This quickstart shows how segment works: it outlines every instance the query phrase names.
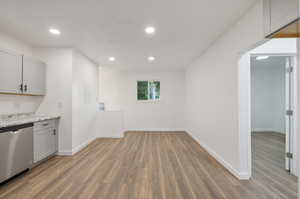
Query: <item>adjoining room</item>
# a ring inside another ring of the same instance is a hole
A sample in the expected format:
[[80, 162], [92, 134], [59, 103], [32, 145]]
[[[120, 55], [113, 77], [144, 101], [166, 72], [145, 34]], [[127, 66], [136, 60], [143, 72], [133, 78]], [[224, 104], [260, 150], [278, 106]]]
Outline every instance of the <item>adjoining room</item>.
[[[277, 181], [277, 186], [281, 186], [290, 196], [296, 195], [297, 187], [297, 178], [291, 172], [295, 174], [295, 170], [291, 168], [292, 166], [291, 157], [288, 157], [288, 154], [293, 154], [291, 146], [287, 146], [294, 141], [294, 137], [290, 135], [286, 135], [289, 131], [290, 127], [287, 127], [290, 123], [289, 119], [286, 119], [286, 107], [288, 106], [286, 100], [288, 97], [286, 91], [290, 86], [285, 84], [290, 82], [286, 78], [287, 73], [286, 62], [291, 57], [283, 56], [270, 56], [265, 59], [260, 59], [262, 55], [258, 56], [253, 56], [251, 59], [251, 75], [252, 119], [252, 142], [253, 174], [253, 178], [267, 178], [266, 183], [272, 184], [272, 182], [276, 177], [281, 180]], [[285, 140], [289, 138], [289, 142]]]

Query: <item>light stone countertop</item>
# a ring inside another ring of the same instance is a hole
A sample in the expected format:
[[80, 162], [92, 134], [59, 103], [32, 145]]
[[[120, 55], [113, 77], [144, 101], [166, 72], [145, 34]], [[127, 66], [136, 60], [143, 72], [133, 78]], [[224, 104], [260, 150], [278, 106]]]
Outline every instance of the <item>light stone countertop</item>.
[[25, 113], [23, 114], [18, 114], [4, 115], [0, 115], [0, 128], [12, 126], [24, 124], [29, 123], [33, 123], [48, 120], [61, 118], [57, 115], [36, 115], [33, 113]]

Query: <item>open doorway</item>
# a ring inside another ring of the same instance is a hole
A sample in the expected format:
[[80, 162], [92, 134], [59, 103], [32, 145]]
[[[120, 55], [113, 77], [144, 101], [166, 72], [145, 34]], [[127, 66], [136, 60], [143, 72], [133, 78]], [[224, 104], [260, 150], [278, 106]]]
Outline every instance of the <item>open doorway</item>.
[[275, 55], [261, 54], [251, 54], [251, 59], [250, 63], [251, 67], [251, 129], [252, 149], [253, 159], [260, 161], [254, 162], [259, 164], [263, 163], [271, 168], [275, 165], [277, 169], [285, 169], [288, 173], [296, 174], [294, 161], [293, 160], [293, 139], [293, 129], [294, 118], [293, 115], [293, 81], [293, 64], [295, 59], [294, 55], [283, 55], [279, 54]]
[[247, 179], [251, 179], [275, 190], [281, 190], [284, 192], [278, 194], [288, 198], [297, 198], [296, 155], [296, 131], [297, 127], [296, 120], [297, 115], [296, 100], [297, 92], [296, 77], [296, 73], [297, 39], [273, 39], [243, 54], [240, 60], [239, 67], [239, 115], [241, 172]]

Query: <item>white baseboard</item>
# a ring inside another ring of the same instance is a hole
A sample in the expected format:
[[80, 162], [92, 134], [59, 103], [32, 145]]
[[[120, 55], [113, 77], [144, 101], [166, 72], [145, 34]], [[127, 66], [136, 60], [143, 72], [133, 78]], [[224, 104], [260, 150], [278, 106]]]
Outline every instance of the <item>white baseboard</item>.
[[239, 174], [239, 178], [237, 179], [242, 180], [249, 180], [251, 177], [249, 173], [246, 173], [242, 172], [240, 173]]
[[250, 130], [253, 132], [276, 132], [274, 133], [286, 134], [283, 132], [278, 131], [278, 129], [266, 128], [254, 128]]
[[123, 136], [103, 136], [95, 138], [97, 139], [100, 138], [98, 139], [105, 138], [116, 138], [117, 139], [125, 137]]
[[57, 154], [57, 155], [62, 156], [72, 156], [72, 151], [59, 151]]
[[57, 154], [61, 156], [72, 156], [79, 152], [80, 151], [96, 139], [97, 138], [94, 138], [90, 139], [86, 141], [78, 146], [72, 149], [72, 151], [59, 151]]
[[96, 139], [94, 136], [93, 138], [92, 138], [88, 140], [76, 147], [72, 149], [72, 155], [76, 155], [75, 154], [80, 151]]
[[127, 129], [123, 132], [132, 131], [142, 131], [149, 132], [154, 131], [154, 132], [158, 131], [162, 132], [167, 131], [165, 132], [170, 132], [174, 131], [172, 132], [187, 131], [185, 130], [180, 128], [176, 129], [178, 128], [149, 128], [145, 129]]
[[219, 155], [205, 144], [202, 142], [197, 138], [191, 134], [189, 133], [193, 139], [197, 142], [213, 157], [222, 165], [232, 174], [237, 178], [240, 180], [246, 180], [250, 179], [250, 174], [246, 173], [241, 173], [237, 171], [237, 170], [233, 168], [231, 164], [230, 164], [226, 161]]

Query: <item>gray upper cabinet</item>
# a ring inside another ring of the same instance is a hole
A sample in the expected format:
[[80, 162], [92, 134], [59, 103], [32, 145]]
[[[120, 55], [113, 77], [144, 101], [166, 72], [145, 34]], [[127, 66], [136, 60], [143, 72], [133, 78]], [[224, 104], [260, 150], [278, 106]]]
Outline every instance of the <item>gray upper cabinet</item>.
[[299, 15], [299, 4], [298, 0], [265, 0], [263, 1], [264, 5], [264, 12], [265, 24], [264, 22], [265, 28], [265, 36], [268, 36], [289, 24], [295, 20], [298, 19]]
[[46, 75], [45, 77], [46, 71], [46, 64], [36, 59], [29, 57], [23, 56], [23, 91], [25, 94], [36, 95], [45, 95], [46, 81]]
[[21, 93], [22, 75], [22, 56], [14, 53], [7, 52], [0, 50], [0, 92], [3, 93], [14, 93], [19, 94]]
[[36, 95], [45, 95], [46, 81], [46, 64], [36, 59], [7, 51], [5, 50], [0, 50], [0, 93], [9, 94], [13, 94]]

